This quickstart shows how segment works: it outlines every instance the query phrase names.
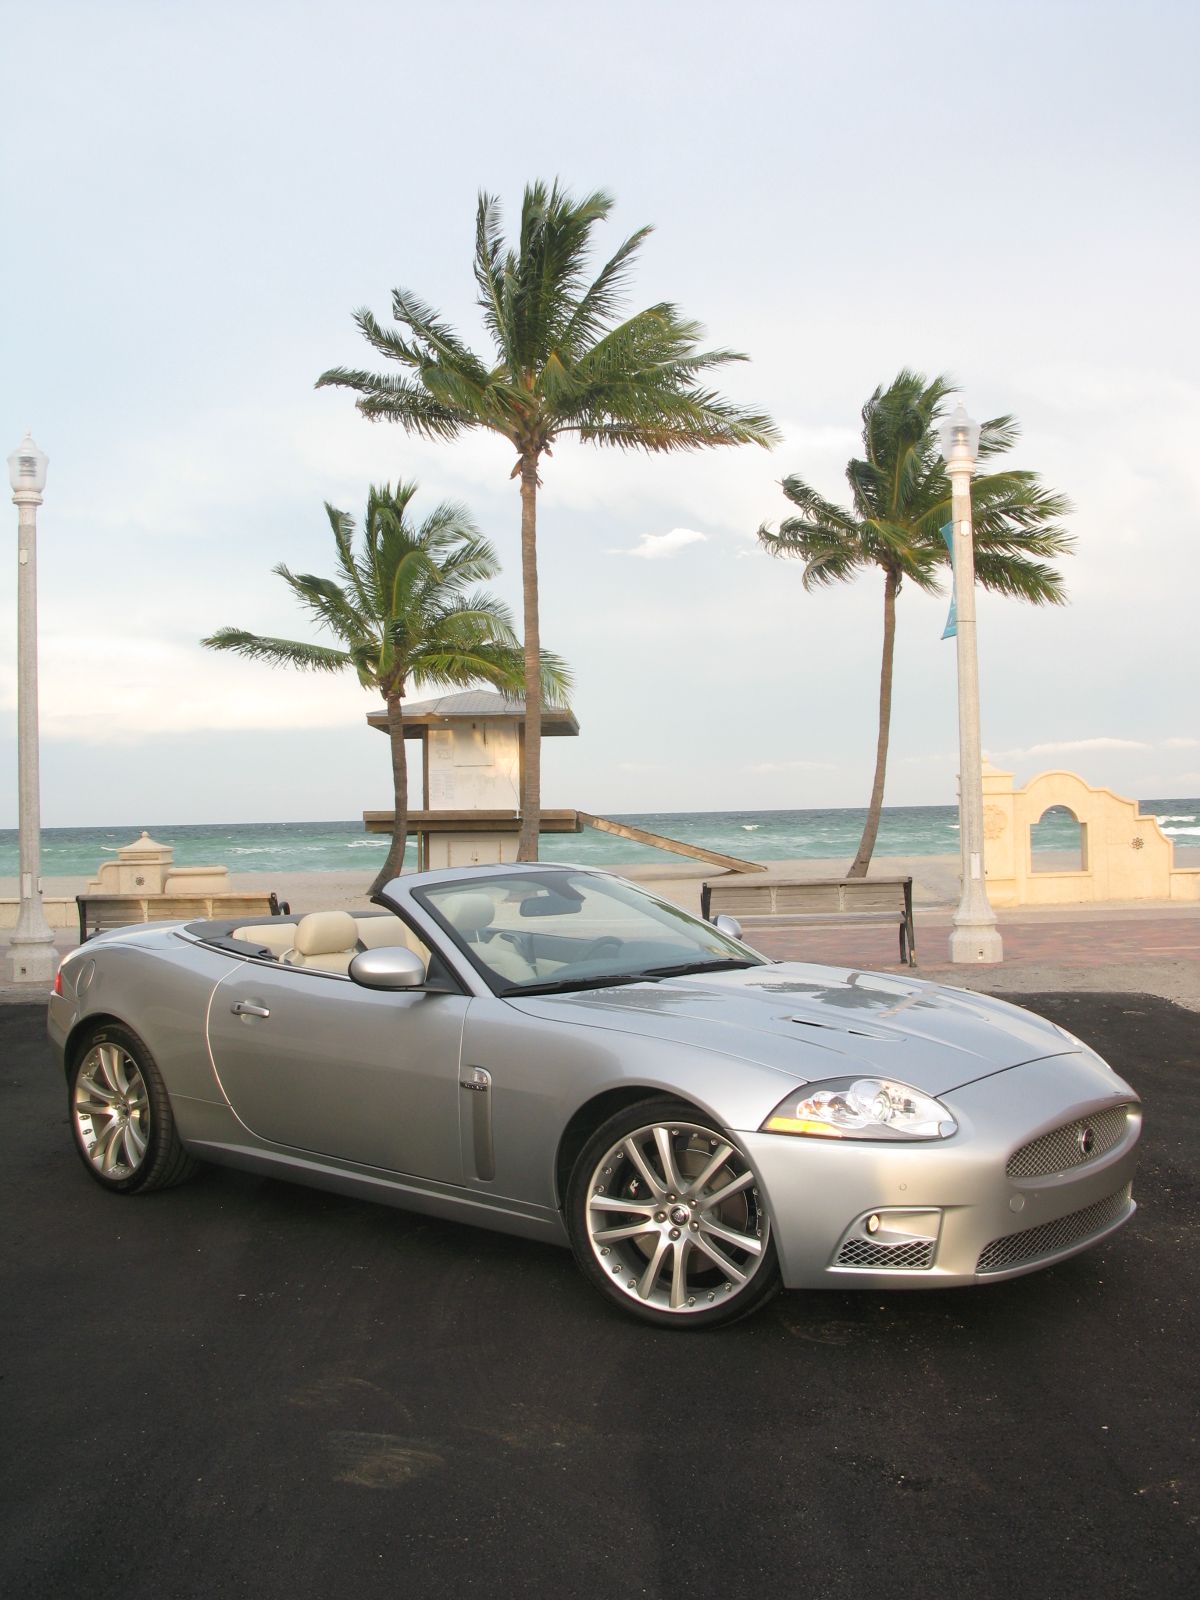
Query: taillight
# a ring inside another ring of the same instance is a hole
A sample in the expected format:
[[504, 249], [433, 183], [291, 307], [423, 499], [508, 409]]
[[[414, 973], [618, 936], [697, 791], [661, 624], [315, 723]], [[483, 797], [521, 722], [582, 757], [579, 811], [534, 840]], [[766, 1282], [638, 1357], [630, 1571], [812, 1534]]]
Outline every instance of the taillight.
[[62, 971], [61, 966], [56, 973], [52, 990], [53, 994], [59, 996], [63, 995], [63, 984]]

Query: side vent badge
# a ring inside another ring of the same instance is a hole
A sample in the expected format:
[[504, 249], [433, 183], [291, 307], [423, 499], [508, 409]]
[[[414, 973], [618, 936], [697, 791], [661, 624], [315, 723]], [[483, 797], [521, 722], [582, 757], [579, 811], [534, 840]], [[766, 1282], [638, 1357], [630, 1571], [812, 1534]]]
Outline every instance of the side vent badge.
[[495, 1162], [492, 1135], [492, 1104], [488, 1092], [491, 1086], [491, 1074], [485, 1069], [473, 1066], [465, 1079], [460, 1079], [460, 1088], [473, 1092], [470, 1115], [471, 1139], [476, 1176], [485, 1182], [493, 1180], [495, 1175]]

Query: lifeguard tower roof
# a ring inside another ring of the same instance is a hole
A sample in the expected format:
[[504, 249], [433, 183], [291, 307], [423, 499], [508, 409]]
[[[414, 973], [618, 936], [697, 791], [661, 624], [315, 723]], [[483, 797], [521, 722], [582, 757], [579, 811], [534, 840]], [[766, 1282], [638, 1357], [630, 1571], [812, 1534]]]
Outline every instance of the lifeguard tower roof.
[[[492, 720], [501, 719], [510, 720], [523, 727], [525, 708], [524, 698], [489, 690], [469, 690], [421, 702], [403, 702], [403, 712], [407, 738], [421, 738], [426, 729], [438, 726], [448, 719]], [[542, 737], [579, 735], [579, 725], [571, 709], [542, 707]], [[368, 713], [367, 720], [372, 727], [387, 731], [387, 711], [380, 710]]]

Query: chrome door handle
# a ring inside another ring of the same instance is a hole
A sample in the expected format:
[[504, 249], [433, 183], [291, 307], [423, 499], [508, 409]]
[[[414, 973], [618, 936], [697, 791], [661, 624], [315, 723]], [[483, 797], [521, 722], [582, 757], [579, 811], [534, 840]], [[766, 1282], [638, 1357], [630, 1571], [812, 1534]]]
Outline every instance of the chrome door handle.
[[239, 1001], [231, 1007], [233, 1015], [241, 1015], [268, 1018], [270, 1014], [269, 1008], [251, 1002]]

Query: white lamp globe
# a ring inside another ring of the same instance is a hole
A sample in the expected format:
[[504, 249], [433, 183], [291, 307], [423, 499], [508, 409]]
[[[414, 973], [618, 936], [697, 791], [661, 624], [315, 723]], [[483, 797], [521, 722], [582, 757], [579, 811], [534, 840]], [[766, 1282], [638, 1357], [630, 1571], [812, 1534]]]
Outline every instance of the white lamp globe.
[[9, 478], [14, 494], [24, 491], [31, 491], [39, 495], [44, 490], [49, 457], [36, 444], [28, 431], [24, 439], [14, 452], [8, 456]]
[[942, 425], [939, 431], [941, 454], [947, 462], [956, 454], [961, 458], [963, 451], [973, 462], [977, 454], [980, 434], [980, 425], [969, 417], [964, 405], [960, 401], [954, 412]]

